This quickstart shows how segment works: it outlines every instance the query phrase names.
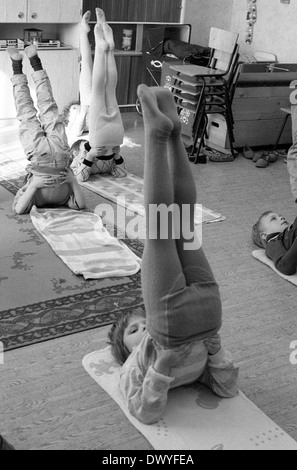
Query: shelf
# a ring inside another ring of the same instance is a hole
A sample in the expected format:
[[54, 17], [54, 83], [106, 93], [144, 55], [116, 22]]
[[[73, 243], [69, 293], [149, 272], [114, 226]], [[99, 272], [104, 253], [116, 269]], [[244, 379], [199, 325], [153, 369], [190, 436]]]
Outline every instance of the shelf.
[[[136, 57], [140, 57], [142, 56], [142, 52], [133, 50], [129, 51], [125, 51], [117, 49], [115, 49], [114, 54], [115, 52], [115, 56], [132, 57], [130, 56]], [[95, 50], [93, 48], [92, 53], [93, 56], [95, 54]]]
[[[138, 22], [128, 21], [107, 21], [108, 24], [122, 24], [141, 25], [163, 25], [165, 24], [171, 26], [178, 26], [182, 24], [183, 23], [173, 23], [161, 21], [155, 22], [137, 21]], [[96, 24], [96, 21], [90, 21], [89, 24]]]
[[138, 51], [127, 51], [115, 50], [114, 53], [115, 51], [115, 56], [142, 56], [142, 52]]
[[[63, 51], [76, 50], [76, 49], [70, 46], [65, 46], [67, 47], [44, 47], [38, 48], [38, 51]], [[0, 52], [6, 52], [6, 48], [0, 48]], [[20, 51], [24, 51], [24, 49], [19, 49]]]

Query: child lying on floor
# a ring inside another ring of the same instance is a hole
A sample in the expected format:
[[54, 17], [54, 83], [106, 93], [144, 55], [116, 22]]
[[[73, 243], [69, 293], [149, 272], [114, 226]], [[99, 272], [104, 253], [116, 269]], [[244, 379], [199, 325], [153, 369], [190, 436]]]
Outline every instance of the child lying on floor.
[[24, 187], [18, 191], [13, 204], [14, 211], [19, 214], [29, 213], [33, 205], [39, 207], [68, 206], [74, 209], [81, 209], [85, 207], [85, 202], [77, 181], [70, 167], [71, 161], [70, 152], [63, 123], [59, 119], [58, 109], [53, 97], [50, 83], [46, 72], [43, 68], [35, 46], [31, 45], [24, 50], [34, 70], [32, 77], [36, 85], [37, 98], [40, 115], [39, 120], [29, 89], [27, 78], [22, 71], [22, 63], [23, 57], [15, 47], [7, 49], [12, 61], [13, 70], [14, 74], [12, 78], [13, 90], [18, 118], [21, 124], [19, 130], [21, 142], [30, 164], [27, 168], [28, 173]]
[[[168, 391], [172, 388], [198, 381], [208, 386], [220, 397], [234, 397], [237, 393], [238, 368], [234, 365], [231, 356], [222, 346], [219, 334], [222, 313], [219, 289], [195, 231], [194, 217], [196, 200], [196, 189], [187, 154], [181, 139], [181, 127], [174, 98], [171, 92], [161, 87], [149, 88], [142, 84], [138, 90], [144, 117], [145, 143], [144, 198], [145, 202], [147, 231], [142, 266], [142, 289], [147, 317], [130, 313], [120, 318], [108, 334], [113, 356], [121, 365], [120, 387], [130, 413], [146, 424], [154, 423], [161, 417], [167, 402]], [[188, 214], [163, 220], [150, 216], [150, 208], [162, 204], [169, 208], [174, 203]], [[164, 236], [162, 224], [169, 227], [168, 236]], [[189, 250], [185, 245], [192, 243], [195, 248]], [[180, 235], [178, 239], [174, 234], [174, 227]], [[185, 233], [190, 234], [191, 241], [185, 237]]]
[[253, 227], [252, 235], [254, 243], [261, 248], [265, 248], [266, 256], [273, 261], [275, 268], [283, 274], [289, 276], [296, 274], [297, 264], [297, 217], [291, 226], [282, 215], [269, 211], [264, 213]]
[[[89, 23], [91, 12], [87, 10], [82, 19], [80, 29], [81, 66], [80, 83], [81, 104], [73, 104], [70, 108], [66, 130], [68, 139], [71, 144], [71, 153], [74, 158], [72, 166], [78, 181], [86, 181], [93, 174], [100, 174], [109, 173], [115, 177], [126, 177], [124, 161], [120, 154], [120, 146], [123, 142], [124, 136], [124, 130], [120, 112], [116, 97], [116, 89], [118, 77], [114, 54], [114, 40], [112, 30], [106, 22], [104, 13], [101, 9], [96, 8], [97, 23], [94, 28], [95, 40], [95, 50], [94, 67], [92, 63], [92, 54], [88, 36], [90, 29]], [[90, 142], [82, 136], [79, 140], [78, 137], [85, 129], [89, 130]]]

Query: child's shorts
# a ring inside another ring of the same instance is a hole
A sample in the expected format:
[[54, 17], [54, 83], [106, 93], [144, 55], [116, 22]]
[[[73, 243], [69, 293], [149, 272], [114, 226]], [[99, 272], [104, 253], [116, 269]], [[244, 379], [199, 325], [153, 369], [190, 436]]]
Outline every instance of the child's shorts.
[[48, 174], [52, 175], [54, 174], [58, 174], [62, 171], [69, 168], [71, 163], [71, 158], [70, 153], [64, 152], [58, 152], [51, 154], [44, 154], [40, 156], [38, 155], [33, 156], [30, 160], [30, 165], [26, 168], [29, 172], [37, 174]]
[[172, 290], [161, 299], [157, 299], [150, 304], [150, 312], [146, 311], [147, 323], [147, 328], [149, 333], [153, 339], [163, 346], [173, 348], [192, 341], [205, 339], [215, 334], [220, 330], [222, 323], [222, 308], [221, 299], [218, 286], [214, 279], [209, 281], [197, 282], [179, 288], [178, 281]]

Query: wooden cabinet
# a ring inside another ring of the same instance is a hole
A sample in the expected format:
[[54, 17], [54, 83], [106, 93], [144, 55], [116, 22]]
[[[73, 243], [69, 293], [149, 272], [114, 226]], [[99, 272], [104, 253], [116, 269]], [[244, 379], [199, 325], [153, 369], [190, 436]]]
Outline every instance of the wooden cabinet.
[[[79, 99], [79, 91], [78, 87], [79, 79], [79, 54], [77, 50], [65, 50], [61, 51], [55, 50], [50, 51], [39, 51], [39, 55], [42, 61], [44, 69], [47, 71], [51, 82], [54, 97], [58, 105], [60, 111], [72, 101]], [[11, 81], [12, 71], [11, 59], [5, 51], [0, 51], [0, 101], [1, 105], [0, 110], [0, 119], [8, 119], [16, 117], [16, 113], [13, 95], [13, 89]], [[33, 99], [36, 102], [35, 86], [31, 76], [33, 71], [28, 61], [24, 59], [23, 66], [23, 71], [27, 76]]]
[[84, 12], [91, 9], [92, 15], [91, 20], [96, 21], [95, 12], [95, 8], [100, 7], [105, 12], [107, 21], [132, 22], [154, 22], [177, 23], [180, 21], [182, 0], [84, 0], [83, 7]]
[[80, 21], [82, 0], [71, 0], [71, 3], [67, 0], [0, 0], [0, 23], [75, 23]]
[[[24, 39], [24, 28], [35, 27], [43, 31], [43, 40], [56, 39], [67, 45], [61, 48], [47, 49], [40, 47], [39, 54], [50, 78], [54, 95], [60, 111], [72, 101], [79, 99], [79, 70], [80, 70], [78, 45], [79, 31], [79, 25], [81, 18], [83, 0], [0, 0], [0, 38], [3, 42], [8, 39]], [[0, 49], [0, 119], [8, 119], [15, 118], [16, 114], [11, 81], [12, 71], [11, 60], [4, 49]], [[33, 97], [35, 96], [35, 87], [31, 78], [32, 70], [27, 59], [23, 60], [23, 69], [28, 78]], [[6, 44], [1, 47], [6, 48]]]
[[[113, 30], [115, 42], [115, 53], [119, 77], [117, 91], [117, 97], [119, 105], [125, 108], [135, 106], [138, 85], [143, 82], [155, 85], [144, 66], [142, 54], [144, 39], [148, 34], [148, 29], [164, 25], [164, 30], [167, 25], [180, 26], [182, 0], [83, 0], [83, 12], [91, 10], [91, 24], [96, 22], [95, 8], [99, 6], [105, 13], [107, 22], [109, 23]], [[132, 42], [130, 51], [122, 51], [123, 29], [127, 29], [132, 31]], [[172, 33], [170, 37], [182, 40], [188, 42], [189, 38], [189, 29], [187, 25], [186, 28], [180, 28], [177, 33]], [[95, 47], [94, 35], [90, 33], [90, 41], [93, 47]]]
[[30, 22], [47, 23], [75, 23], [80, 21], [81, 5], [81, 0], [70, 0], [72, 1], [64, 0], [28, 0], [28, 19]]
[[23, 23], [27, 21], [27, 0], [0, 0], [0, 23]]

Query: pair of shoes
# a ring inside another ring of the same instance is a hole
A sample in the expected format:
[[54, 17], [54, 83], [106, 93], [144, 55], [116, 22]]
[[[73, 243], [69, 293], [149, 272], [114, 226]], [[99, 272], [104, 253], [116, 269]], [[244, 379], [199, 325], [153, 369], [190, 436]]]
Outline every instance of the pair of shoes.
[[220, 152], [209, 147], [204, 147], [202, 152], [203, 152], [204, 155], [208, 156], [210, 161], [215, 162], [230, 162], [234, 161], [234, 158], [232, 154], [226, 154], [220, 153]]
[[269, 164], [270, 163], [275, 163], [277, 159], [277, 154], [274, 152], [260, 152], [262, 153], [257, 153], [254, 155], [253, 162], [256, 163], [256, 167], [259, 168], [266, 168]]
[[244, 158], [252, 160], [253, 159], [255, 154], [254, 155], [254, 151], [250, 148], [252, 147], [246, 146], [243, 149], [243, 154]]
[[123, 178], [127, 177], [127, 171], [125, 163], [119, 164], [121, 165], [114, 164], [112, 169], [111, 172], [110, 172], [113, 177], [118, 178]]
[[269, 160], [269, 155], [261, 155], [259, 159], [257, 161], [255, 166], [258, 168], [265, 168], [269, 165], [270, 159]]

